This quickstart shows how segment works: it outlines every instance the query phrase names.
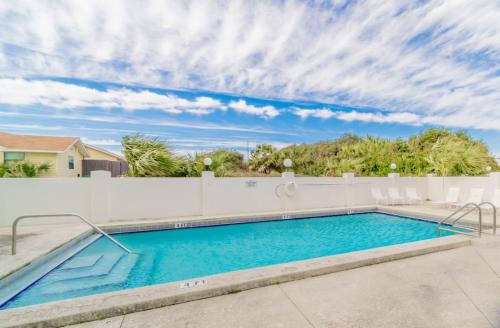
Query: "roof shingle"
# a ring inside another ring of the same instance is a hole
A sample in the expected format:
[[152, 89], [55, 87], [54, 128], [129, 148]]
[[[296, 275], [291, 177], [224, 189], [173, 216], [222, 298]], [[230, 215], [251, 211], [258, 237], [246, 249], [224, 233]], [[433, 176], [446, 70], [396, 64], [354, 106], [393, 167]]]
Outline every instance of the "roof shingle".
[[23, 135], [15, 135], [3, 132], [0, 132], [0, 147], [3, 147], [7, 149], [17, 150], [46, 151], [53, 151], [55, 152], [64, 151], [79, 139], [75, 137], [63, 137], [45, 136]]

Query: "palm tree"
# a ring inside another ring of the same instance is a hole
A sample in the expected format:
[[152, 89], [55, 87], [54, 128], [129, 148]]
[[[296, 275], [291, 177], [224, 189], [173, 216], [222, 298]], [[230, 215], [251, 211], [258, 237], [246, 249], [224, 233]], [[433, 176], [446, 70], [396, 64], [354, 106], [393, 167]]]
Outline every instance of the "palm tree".
[[430, 164], [430, 170], [434, 173], [444, 176], [455, 175], [480, 175], [486, 173], [486, 166], [496, 167], [492, 159], [488, 154], [486, 147], [480, 143], [475, 142], [471, 142], [456, 136], [449, 136], [439, 139], [433, 146], [427, 159]]
[[280, 162], [280, 155], [276, 148], [271, 145], [267, 144], [259, 144], [254, 151], [253, 150], [250, 156], [249, 165], [250, 169], [258, 172], [259, 173], [269, 174], [275, 171], [280, 171], [282, 166]]
[[175, 175], [179, 163], [177, 158], [172, 153], [167, 146], [157, 138], [153, 137], [146, 137], [138, 134], [123, 137], [122, 141], [123, 153], [129, 165], [128, 176], [139, 177], [162, 177]]

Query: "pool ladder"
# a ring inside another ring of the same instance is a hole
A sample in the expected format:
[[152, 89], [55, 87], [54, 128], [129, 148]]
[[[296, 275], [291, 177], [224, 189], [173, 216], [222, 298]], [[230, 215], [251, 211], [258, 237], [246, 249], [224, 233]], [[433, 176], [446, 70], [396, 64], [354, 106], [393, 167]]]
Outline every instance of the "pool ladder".
[[130, 250], [93, 223], [86, 219], [80, 215], [72, 213], [67, 214], [56, 214], [34, 215], [27, 215], [21, 216], [15, 219], [12, 226], [12, 255], [16, 255], [17, 237], [17, 226], [20, 221], [27, 218], [38, 218], [59, 217], [76, 217], [88, 225], [96, 231], [108, 239], [122, 249], [129, 253], [133, 253]]
[[[474, 233], [464, 231], [462, 230], [474, 231], [476, 232], [479, 238], [483, 232], [483, 227], [482, 221], [483, 217], [482, 212], [482, 208], [484, 205], [488, 205], [492, 207], [493, 213], [492, 212], [493, 217], [492, 234], [496, 236], [496, 219], [497, 211], [496, 207], [493, 203], [489, 202], [483, 202], [478, 204], [470, 202], [462, 206], [442, 220], [438, 224], [438, 235], [439, 237], [442, 231], [446, 231], [472, 236], [476, 236], [476, 234]], [[477, 210], [478, 218], [478, 224], [477, 228], [473, 226], [468, 225], [464, 225], [458, 224], [461, 219], [465, 217], [469, 214], [475, 210]], [[456, 216], [457, 214], [461, 214], [457, 217]], [[459, 230], [455, 228], [463, 229]]]

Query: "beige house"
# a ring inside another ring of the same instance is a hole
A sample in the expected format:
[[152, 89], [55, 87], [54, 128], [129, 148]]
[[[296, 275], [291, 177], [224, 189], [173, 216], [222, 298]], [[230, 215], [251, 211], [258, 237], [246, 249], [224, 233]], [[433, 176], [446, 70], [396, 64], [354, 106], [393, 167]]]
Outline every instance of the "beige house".
[[42, 176], [51, 177], [80, 177], [84, 175], [84, 161], [94, 162], [125, 162], [124, 158], [102, 149], [82, 143], [79, 137], [72, 137], [37, 136], [33, 135], [17, 135], [0, 132], [0, 164], [18, 161], [27, 161], [38, 164], [43, 163], [50, 163], [51, 167], [50, 171]]
[[98, 160], [119, 161], [124, 161], [126, 160], [122, 157], [118, 155], [98, 147], [93, 146], [86, 144], [84, 144], [85, 147], [88, 153], [91, 160]]

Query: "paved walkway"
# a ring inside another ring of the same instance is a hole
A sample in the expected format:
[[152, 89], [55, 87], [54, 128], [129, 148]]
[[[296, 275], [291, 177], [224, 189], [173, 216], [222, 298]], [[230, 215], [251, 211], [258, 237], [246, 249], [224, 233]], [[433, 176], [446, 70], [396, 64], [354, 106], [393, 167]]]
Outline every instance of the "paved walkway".
[[156, 309], [74, 326], [74, 328], [107, 327], [111, 328], [150, 327], [355, 327], [469, 327], [473, 328], [490, 327], [500, 327], [500, 237], [485, 237], [474, 241], [472, 246], [331, 274], [243, 292]]

